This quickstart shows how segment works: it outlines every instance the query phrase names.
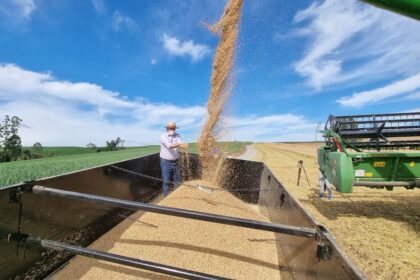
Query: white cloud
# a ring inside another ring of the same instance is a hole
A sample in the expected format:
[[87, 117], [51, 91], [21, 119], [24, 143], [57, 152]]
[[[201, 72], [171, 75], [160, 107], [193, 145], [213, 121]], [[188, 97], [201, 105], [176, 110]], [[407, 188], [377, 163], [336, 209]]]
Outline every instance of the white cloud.
[[364, 106], [368, 104], [372, 104], [377, 102], [404, 94], [411, 93], [416, 90], [420, 89], [420, 73], [418, 73], [409, 77], [405, 79], [394, 82], [386, 86], [372, 90], [356, 93], [351, 96], [342, 97], [337, 102], [344, 106], [355, 107], [360, 107]]
[[116, 92], [108, 91], [97, 85], [83, 82], [75, 83], [56, 79], [50, 74], [31, 71], [23, 69], [15, 65], [3, 64], [0, 68], [0, 117], [7, 114], [20, 116], [28, 128], [22, 128], [21, 133], [24, 144], [31, 145], [38, 140], [45, 145], [84, 145], [91, 141], [101, 146], [105, 141], [118, 136], [124, 139], [134, 141], [133, 144], [150, 144], [155, 143], [165, 123], [171, 119], [178, 121], [187, 138], [191, 138], [197, 127], [205, 116], [205, 108], [201, 106], [182, 107], [169, 104], [158, 104], [137, 100], [130, 100]]
[[94, 84], [86, 83], [73, 83], [65, 81], [58, 81], [48, 73], [41, 73], [25, 70], [13, 64], [0, 65], [0, 97], [4, 100], [17, 99], [37, 100], [40, 96], [74, 102], [82, 102], [92, 105], [96, 105], [104, 110], [116, 108], [131, 108], [132, 104], [128, 101], [121, 98], [118, 93], [108, 91]]
[[26, 18], [30, 17], [30, 16], [35, 9], [36, 8], [35, 4], [33, 0], [13, 0], [14, 5], [15, 4], [19, 11], [21, 16], [24, 18]]
[[409, 100], [420, 100], [420, 91], [414, 93], [412, 93], [405, 97], [407, 98], [404, 99]]
[[105, 14], [106, 10], [106, 6], [104, 0], [91, 0], [92, 4], [94, 7], [97, 13], [101, 15]]
[[376, 8], [359, 1], [351, 0], [346, 1], [336, 0], [327, 0], [322, 2], [318, 1], [306, 9], [297, 13], [294, 21], [302, 26], [295, 34], [309, 39], [308, 47], [303, 57], [295, 65], [295, 69], [301, 76], [305, 78], [310, 86], [318, 90], [330, 85], [336, 84], [347, 85], [351, 82], [357, 84], [369, 81], [392, 78], [396, 75], [410, 75], [418, 71], [418, 61], [420, 57], [420, 48], [417, 47], [420, 40], [420, 27], [416, 21], [406, 17]]
[[408, 113], [413, 112], [420, 112], [420, 107], [412, 109], [411, 109], [405, 112], [410, 112]]
[[313, 141], [315, 136], [315, 132], [317, 124], [309, 121], [302, 116], [293, 114], [280, 114], [278, 115], [260, 116], [254, 115], [241, 117], [227, 118], [226, 123], [227, 127], [229, 127], [228, 132], [224, 137], [231, 140], [256, 141]]
[[116, 10], [113, 15], [112, 20], [112, 29], [115, 31], [120, 31], [124, 28], [131, 31], [137, 29], [137, 25], [135, 21], [133, 19], [128, 16], [123, 14], [118, 10]]
[[34, 0], [10, 0], [12, 1], [8, 1], [1, 3], [0, 4], [0, 12], [11, 18], [19, 20], [25, 20], [30, 19], [31, 15], [35, 11], [36, 7]]
[[195, 43], [191, 40], [182, 42], [175, 37], [170, 36], [164, 33], [162, 37], [163, 45], [164, 49], [171, 55], [183, 57], [190, 56], [192, 61], [198, 61], [204, 58], [208, 54], [210, 53], [210, 49], [208, 45]]
[[[157, 104], [145, 101], [140, 97], [135, 100], [129, 99], [116, 92], [109, 91], [98, 85], [84, 82], [72, 82], [60, 80], [47, 73], [41, 73], [24, 69], [12, 64], [0, 64], [0, 118], [7, 114], [12, 115], [17, 115], [23, 119], [25, 126], [21, 128], [20, 133], [24, 145], [31, 145], [36, 142], [40, 142], [46, 146], [85, 145], [90, 142], [100, 145], [118, 136], [126, 140], [128, 145], [137, 145], [156, 144], [159, 136], [163, 131], [164, 124], [169, 120], [175, 120], [181, 128], [180, 132], [185, 140], [189, 142], [195, 142], [206, 115], [206, 106], [179, 106], [172, 104]], [[225, 119], [226, 129], [225, 139], [264, 141], [289, 141], [312, 140], [314, 136], [315, 125], [307, 121], [304, 117], [291, 114], [260, 116], [255, 115]]]
[[310, 21], [309, 26], [298, 31], [302, 35], [312, 37], [312, 41], [309, 49], [302, 60], [295, 65], [295, 70], [304, 77], [308, 78], [311, 86], [320, 89], [324, 84], [328, 84], [340, 73], [342, 61], [337, 56], [333, 54], [343, 43], [365, 27], [369, 25], [374, 17], [367, 17], [367, 11], [364, 9], [358, 9], [356, 5], [351, 1], [342, 1], [328, 0], [322, 3], [318, 2], [314, 3], [307, 9], [297, 13], [295, 17], [295, 22]]

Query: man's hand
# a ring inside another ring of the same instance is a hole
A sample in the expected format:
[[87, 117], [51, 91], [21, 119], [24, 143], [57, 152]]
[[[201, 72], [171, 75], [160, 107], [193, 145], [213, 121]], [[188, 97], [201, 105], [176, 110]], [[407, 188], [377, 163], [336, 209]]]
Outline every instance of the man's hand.
[[170, 148], [179, 148], [177, 147], [187, 149], [188, 147], [188, 143], [178, 143], [170, 145]]

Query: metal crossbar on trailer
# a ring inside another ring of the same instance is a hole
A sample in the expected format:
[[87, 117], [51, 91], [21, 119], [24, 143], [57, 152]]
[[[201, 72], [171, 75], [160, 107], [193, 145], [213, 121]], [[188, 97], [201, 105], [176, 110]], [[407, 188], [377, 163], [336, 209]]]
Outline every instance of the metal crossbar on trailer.
[[29, 244], [38, 245], [43, 248], [50, 249], [57, 251], [62, 251], [73, 254], [106, 261], [155, 272], [187, 279], [208, 280], [217, 280], [230, 279], [228, 278], [193, 271], [143, 260], [119, 255], [83, 247], [77, 246], [33, 236], [20, 233], [1, 233], [9, 242], [12, 241], [23, 242]]
[[31, 191], [35, 194], [60, 197], [104, 204], [134, 210], [138, 210], [166, 215], [174, 216], [210, 222], [229, 225], [273, 232], [309, 238], [316, 238], [318, 232], [314, 229], [306, 228], [257, 221], [233, 217], [213, 214], [170, 207], [155, 205], [144, 203], [124, 200], [102, 196], [88, 194], [38, 186], [33, 186]]
[[[204, 191], [209, 193], [214, 191], [221, 192], [235, 193], [248, 192], [252, 192], [259, 191], [257, 192], [266, 191], [275, 191], [275, 189], [270, 189], [252, 188], [230, 189], [229, 190], [225, 189], [216, 188], [204, 185], [198, 184], [191, 184], [184, 182], [181, 184], [189, 188], [200, 190]], [[111, 165], [110, 168], [124, 172], [125, 172], [132, 175], [137, 176], [148, 179], [161, 182], [163, 183], [164, 181], [163, 179], [131, 170], [114, 165]], [[170, 180], [166, 182], [173, 184], [177, 184], [178, 183]]]

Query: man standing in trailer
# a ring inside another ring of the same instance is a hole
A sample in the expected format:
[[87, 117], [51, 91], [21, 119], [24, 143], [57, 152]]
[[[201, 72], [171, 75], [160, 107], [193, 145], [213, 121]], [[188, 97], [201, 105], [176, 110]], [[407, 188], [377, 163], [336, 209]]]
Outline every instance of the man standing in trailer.
[[176, 123], [172, 121], [167, 123], [166, 132], [161, 135], [160, 140], [160, 161], [162, 174], [163, 184], [163, 192], [164, 196], [167, 196], [169, 192], [169, 183], [173, 182], [175, 189], [179, 185], [181, 180], [179, 159], [180, 157], [180, 153], [179, 148], [186, 148], [188, 144], [184, 144], [180, 136], [176, 131]]

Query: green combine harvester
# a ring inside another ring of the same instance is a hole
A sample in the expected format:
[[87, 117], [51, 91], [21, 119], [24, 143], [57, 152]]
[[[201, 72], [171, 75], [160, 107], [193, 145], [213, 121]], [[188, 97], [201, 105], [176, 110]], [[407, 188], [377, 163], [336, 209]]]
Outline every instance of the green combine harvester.
[[[325, 145], [318, 149], [317, 158], [320, 170], [320, 177], [321, 199], [324, 195], [324, 191], [328, 190], [328, 199], [332, 198], [331, 189], [333, 185], [339, 192], [351, 193], [354, 186], [364, 186], [391, 190], [395, 187], [404, 187], [408, 189], [420, 188], [420, 112], [413, 113], [387, 114], [343, 116], [336, 116], [330, 115], [322, 133], [325, 140]], [[374, 6], [404, 15], [420, 21], [420, 0], [360, 0]]]
[[367, 115], [341, 116], [330, 115], [322, 133], [326, 144], [318, 149], [317, 158], [320, 169], [321, 194], [332, 185], [340, 192], [351, 193], [354, 186], [363, 186], [379, 188], [384, 188], [391, 190], [395, 187], [404, 187], [408, 189], [420, 188], [420, 112], [412, 113], [383, 114]]

